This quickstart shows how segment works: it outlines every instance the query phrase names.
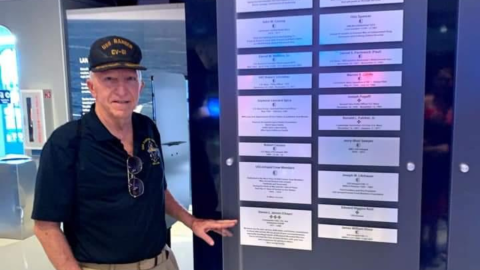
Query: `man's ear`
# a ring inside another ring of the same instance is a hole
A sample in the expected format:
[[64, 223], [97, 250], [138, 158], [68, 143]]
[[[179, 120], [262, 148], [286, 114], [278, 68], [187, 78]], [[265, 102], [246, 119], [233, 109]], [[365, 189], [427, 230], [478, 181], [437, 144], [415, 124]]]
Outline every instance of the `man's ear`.
[[93, 78], [89, 78], [88, 80], [87, 78], [87, 85], [91, 94], [95, 99], [96, 97], [96, 88], [95, 90], [94, 85], [92, 81], [93, 81]]
[[145, 83], [142, 79], [140, 89], [140, 93], [141, 93], [145, 86]]

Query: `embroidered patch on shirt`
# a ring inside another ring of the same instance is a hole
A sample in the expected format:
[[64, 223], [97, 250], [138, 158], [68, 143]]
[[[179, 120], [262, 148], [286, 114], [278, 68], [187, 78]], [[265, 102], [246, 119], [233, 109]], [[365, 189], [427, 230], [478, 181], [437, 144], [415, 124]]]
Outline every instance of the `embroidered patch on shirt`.
[[152, 165], [158, 165], [160, 164], [161, 154], [160, 156], [160, 151], [156, 143], [153, 139], [149, 138], [148, 138], [144, 140], [142, 144], [142, 151], [147, 151], [152, 162]]

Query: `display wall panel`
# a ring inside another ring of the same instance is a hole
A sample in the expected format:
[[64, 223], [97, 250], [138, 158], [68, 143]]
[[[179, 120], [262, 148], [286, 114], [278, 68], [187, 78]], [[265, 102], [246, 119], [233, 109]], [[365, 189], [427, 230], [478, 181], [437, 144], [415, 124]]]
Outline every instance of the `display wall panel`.
[[476, 52], [480, 43], [480, 36], [477, 25], [480, 21], [478, 14], [480, 7], [480, 2], [473, 0], [459, 0], [458, 33], [456, 59], [456, 73], [454, 106], [453, 140], [451, 145], [452, 149], [449, 217], [448, 240], [448, 270], [470, 270], [479, 269], [477, 251], [480, 247], [477, 230], [480, 225], [480, 221], [474, 214], [480, 203], [480, 199], [478, 195], [480, 191], [480, 184], [478, 180], [480, 176], [479, 168], [480, 168], [479, 156], [480, 128], [475, 124], [478, 120], [478, 100], [480, 96], [478, 89], [480, 85], [478, 79], [478, 57]]
[[[234, 230], [234, 237], [224, 240], [224, 269], [254, 270], [275, 269], [284, 270], [296, 268], [334, 270], [338, 269], [353, 270], [387, 269], [392, 270], [419, 269], [423, 122], [424, 75], [425, 66], [427, 1], [365, 0], [352, 1], [332, 0], [313, 1], [312, 7], [301, 1], [239, 1], [217, 1], [219, 76], [221, 101], [222, 209], [225, 218], [238, 218], [240, 223]], [[294, 155], [291, 149], [285, 155], [271, 155], [279, 151], [276, 145], [311, 145], [311, 155]], [[263, 146], [256, 153], [250, 146], [254, 144]], [[293, 169], [305, 171], [292, 175], [287, 174]], [[301, 224], [289, 221], [296, 215]], [[294, 194], [311, 197], [299, 200]], [[310, 186], [304, 184], [311, 178]]]

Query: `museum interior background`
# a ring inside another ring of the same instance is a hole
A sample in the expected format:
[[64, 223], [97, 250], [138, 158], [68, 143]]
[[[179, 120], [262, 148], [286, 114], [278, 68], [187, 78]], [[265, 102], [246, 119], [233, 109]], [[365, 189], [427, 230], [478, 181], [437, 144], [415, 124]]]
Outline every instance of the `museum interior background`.
[[[54, 113], [49, 120], [56, 126], [79, 116], [89, 100], [82, 92], [82, 67], [81, 59], [85, 52], [85, 47], [94, 37], [110, 32], [118, 32], [136, 39], [147, 51], [152, 72], [144, 75], [147, 80], [147, 88], [142, 97], [140, 111], [160, 121], [163, 114], [177, 111], [180, 123], [171, 135], [170, 145], [165, 146], [173, 164], [183, 164], [170, 170], [172, 183], [179, 183], [177, 188], [183, 204], [200, 218], [222, 218], [222, 186], [221, 169], [224, 165], [221, 149], [221, 91], [229, 91], [219, 87], [219, 65], [218, 52], [224, 41], [218, 38], [217, 2], [212, 0], [193, 1], [143, 0], [136, 1], [52, 0], [13, 0], [0, 2], [0, 88], [11, 95], [8, 104], [0, 104], [0, 156], [24, 154], [32, 157], [34, 162], [39, 153], [38, 149], [23, 149], [23, 121], [19, 92], [24, 89], [48, 89], [52, 91]], [[480, 38], [471, 27], [479, 24], [468, 10], [480, 10], [474, 0], [429, 0], [428, 5], [425, 59], [424, 88], [411, 90], [424, 92], [423, 111], [423, 167], [417, 169], [422, 171], [421, 206], [418, 270], [466, 270], [478, 268], [478, 263], [466, 255], [473, 245], [449, 246], [452, 212], [452, 194], [458, 168], [453, 155], [464, 147], [454, 147], [457, 113], [465, 113], [455, 97], [460, 97], [457, 70], [476, 69], [465, 57], [458, 58], [464, 45], [461, 35], [468, 35], [473, 45]], [[21, 211], [11, 209], [12, 201], [19, 200], [17, 186], [0, 177], [0, 269], [52, 269], [36, 240], [17, 218]], [[224, 262], [243, 255], [224, 252], [221, 239], [217, 237], [215, 247], [209, 247], [200, 240], [192, 237], [188, 230], [177, 223], [171, 228], [171, 243], [178, 255], [183, 270], [221, 270]], [[177, 106], [166, 104], [153, 93], [179, 99]], [[466, 261], [467, 266], [460, 268], [448, 261], [453, 254]], [[469, 207], [476, 206], [478, 202], [470, 197], [470, 193], [464, 192], [460, 194], [468, 199]], [[0, 164], [0, 174], [13, 167], [3, 160]], [[471, 26], [458, 31], [463, 15]], [[463, 130], [473, 136], [479, 137], [477, 127]], [[113, 15], [123, 14], [113, 19], [101, 19], [104, 14]], [[475, 225], [477, 221], [462, 219], [461, 223]], [[471, 116], [478, 112], [478, 108], [465, 111]], [[469, 140], [471, 150], [478, 150], [475, 143]], [[31, 44], [35, 44], [37, 50], [31, 51]], [[363, 270], [361, 265], [357, 268], [345, 270]], [[90, 26], [102, 24], [98, 29]], [[318, 262], [319, 270], [323, 262]], [[165, 129], [173, 124], [167, 123]]]

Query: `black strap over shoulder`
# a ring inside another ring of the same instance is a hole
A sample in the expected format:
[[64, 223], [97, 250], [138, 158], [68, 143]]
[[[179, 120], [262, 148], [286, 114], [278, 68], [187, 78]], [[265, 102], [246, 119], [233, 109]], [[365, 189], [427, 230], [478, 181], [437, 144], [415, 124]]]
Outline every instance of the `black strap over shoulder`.
[[79, 164], [78, 165], [79, 158], [80, 146], [83, 135], [83, 125], [81, 117], [80, 119], [76, 120], [77, 122], [76, 135], [74, 140], [73, 141], [73, 148], [75, 149], [74, 162], [76, 168]]
[[83, 129], [82, 118], [81, 118], [77, 120], [77, 129], [76, 136], [77, 134], [76, 138], [78, 139], [82, 139], [81, 138], [83, 134]]

